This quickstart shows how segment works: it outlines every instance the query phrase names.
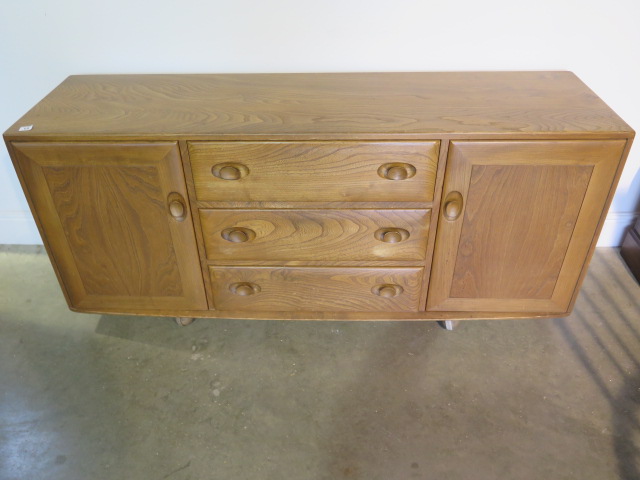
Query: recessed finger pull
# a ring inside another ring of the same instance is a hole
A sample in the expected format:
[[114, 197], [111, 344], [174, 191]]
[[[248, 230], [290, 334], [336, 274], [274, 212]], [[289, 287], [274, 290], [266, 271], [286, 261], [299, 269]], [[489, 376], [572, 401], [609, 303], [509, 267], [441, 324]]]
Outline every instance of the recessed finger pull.
[[239, 283], [234, 283], [229, 286], [229, 290], [234, 294], [241, 296], [248, 296], [253, 295], [260, 292], [261, 288], [256, 284], [248, 282], [237, 282]]
[[390, 180], [396, 181], [403, 180], [413, 177], [416, 173], [416, 169], [413, 165], [406, 163], [388, 163], [380, 166], [378, 170], [378, 175], [383, 178]]
[[187, 215], [187, 209], [186, 204], [184, 198], [178, 192], [173, 192], [169, 194], [167, 201], [168, 209], [170, 214], [176, 221], [180, 222], [184, 221]]
[[254, 231], [250, 229], [241, 227], [234, 227], [225, 229], [221, 232], [221, 236], [226, 240], [233, 243], [243, 243], [254, 239], [256, 235]]
[[405, 240], [409, 238], [410, 234], [407, 230], [399, 228], [382, 228], [375, 231], [374, 236], [379, 241], [386, 243], [398, 243]]
[[387, 298], [391, 298], [399, 296], [403, 292], [403, 288], [399, 285], [393, 284], [380, 284], [382, 285], [377, 285], [372, 289], [372, 293], [381, 297]]
[[245, 165], [238, 163], [219, 163], [212, 167], [211, 171], [214, 176], [223, 180], [238, 180], [244, 177], [249, 174], [249, 169]]
[[445, 219], [451, 221], [455, 221], [460, 215], [462, 211], [463, 207], [463, 198], [460, 192], [456, 191], [451, 191], [446, 197], [443, 204], [443, 215]]

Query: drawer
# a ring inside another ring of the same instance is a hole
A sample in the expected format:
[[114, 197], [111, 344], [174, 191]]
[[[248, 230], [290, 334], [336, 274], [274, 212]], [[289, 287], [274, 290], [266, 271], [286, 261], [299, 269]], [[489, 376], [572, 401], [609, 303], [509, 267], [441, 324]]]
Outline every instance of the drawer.
[[197, 199], [201, 201], [347, 201], [352, 202], [394, 201], [431, 202], [433, 197], [439, 146], [439, 141], [426, 142], [378, 142], [372, 143], [350, 142], [190, 142], [188, 146]]
[[300, 267], [224, 267], [210, 266], [214, 304], [217, 310], [264, 311], [417, 311], [419, 307], [419, 299], [423, 268], [322, 268]]
[[211, 209], [199, 211], [208, 259], [261, 260], [424, 260], [426, 251], [430, 214], [429, 209], [385, 210], [250, 210]]

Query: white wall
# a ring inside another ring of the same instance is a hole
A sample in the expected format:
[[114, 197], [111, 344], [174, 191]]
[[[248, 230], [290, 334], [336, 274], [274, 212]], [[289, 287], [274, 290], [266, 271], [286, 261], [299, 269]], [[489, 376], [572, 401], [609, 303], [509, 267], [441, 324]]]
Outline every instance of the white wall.
[[[62, 0], [56, 1], [3, 2], [0, 20], [0, 131], [7, 128], [69, 74], [109, 73], [391, 71], [563, 69], [573, 71], [631, 125], [640, 130], [640, 0], [531, 0], [525, 3], [513, 0], [398, 0], [388, 1], [366, 0], [182, 0], [178, 3], [167, 0]], [[0, 243], [41, 243], [5, 149], [0, 152]], [[640, 193], [640, 146], [636, 145], [632, 150], [599, 244], [617, 245], [622, 231], [638, 213]]]

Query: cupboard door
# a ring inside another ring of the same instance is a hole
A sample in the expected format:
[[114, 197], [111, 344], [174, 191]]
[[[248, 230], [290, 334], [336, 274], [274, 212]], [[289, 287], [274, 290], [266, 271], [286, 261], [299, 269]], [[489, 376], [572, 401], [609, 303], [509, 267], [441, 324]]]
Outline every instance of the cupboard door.
[[434, 311], [455, 311], [557, 313], [567, 312], [605, 206], [625, 144], [625, 140], [593, 141], [463, 141], [451, 143], [440, 212], [427, 310]]
[[71, 306], [80, 310], [137, 311], [172, 309], [208, 309], [178, 147], [176, 143], [109, 144], [105, 143], [13, 143], [17, 163], [42, 233], [47, 242]]

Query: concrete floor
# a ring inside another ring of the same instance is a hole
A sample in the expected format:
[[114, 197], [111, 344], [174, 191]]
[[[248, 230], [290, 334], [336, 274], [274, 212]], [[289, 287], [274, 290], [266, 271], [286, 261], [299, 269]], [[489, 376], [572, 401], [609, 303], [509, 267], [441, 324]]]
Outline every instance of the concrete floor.
[[433, 323], [372, 323], [202, 320], [183, 328], [164, 318], [87, 315], [68, 311], [47, 257], [34, 247], [1, 247], [0, 258], [0, 480], [12, 479], [173, 479], [294, 480], [497, 479], [640, 479], [640, 289], [614, 249], [598, 249], [574, 314], [567, 319], [465, 322], [449, 333]]

